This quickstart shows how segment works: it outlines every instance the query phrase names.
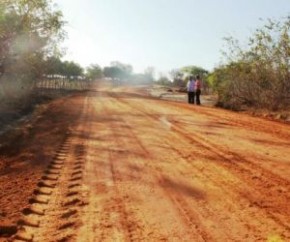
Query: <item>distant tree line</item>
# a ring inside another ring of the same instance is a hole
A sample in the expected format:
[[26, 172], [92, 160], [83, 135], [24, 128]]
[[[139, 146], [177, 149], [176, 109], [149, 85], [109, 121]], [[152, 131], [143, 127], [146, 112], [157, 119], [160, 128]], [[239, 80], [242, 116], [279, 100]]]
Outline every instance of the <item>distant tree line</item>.
[[171, 87], [178, 87], [180, 91], [186, 91], [186, 86], [187, 82], [191, 76], [195, 78], [198, 74], [201, 77], [203, 86], [203, 93], [209, 93], [210, 91], [210, 87], [208, 81], [208, 79], [209, 71], [201, 67], [193, 65], [189, 65], [189, 66], [182, 67], [177, 69], [173, 69], [169, 72], [169, 76], [167, 76], [161, 73], [159, 79], [157, 79], [155, 83], [165, 86]]
[[171, 70], [168, 76], [163, 74], [156, 78], [154, 67], [147, 67], [143, 73], [134, 73], [131, 65], [115, 61], [102, 68], [97, 64], [93, 64], [85, 69], [76, 62], [62, 60], [62, 52], [59, 46], [66, 36], [64, 29], [65, 22], [61, 11], [54, 7], [51, 0], [39, 0], [35, 1], [21, 0], [1, 0], [0, 7], [0, 101], [10, 98], [30, 97], [30, 93], [40, 86], [57, 88], [84, 87], [93, 81], [102, 78], [108, 78], [119, 84], [126, 83], [150, 84], [154, 83], [167, 86], [177, 86], [184, 89], [189, 76], [201, 75], [203, 82], [204, 92], [217, 92], [219, 98], [218, 104], [223, 107], [234, 109], [239, 109], [245, 105], [260, 108], [269, 108], [273, 110], [290, 107], [290, 16], [284, 18], [279, 21], [269, 19], [262, 27], [257, 29], [249, 39], [246, 47], [242, 47], [238, 40], [232, 37], [226, 38], [227, 47], [224, 52], [225, 62], [210, 72], [199, 66], [191, 65]]
[[149, 67], [145, 69], [144, 73], [135, 73], [134, 74], [132, 65], [123, 63], [119, 61], [112, 61], [109, 66], [101, 67], [97, 64], [93, 64], [86, 68], [85, 75], [89, 80], [93, 80], [103, 78], [108, 78], [117, 83], [122, 84], [148, 84], [152, 83], [153, 80], [154, 82], [154, 69], [153, 67]]
[[57, 89], [79, 86], [80, 81], [87, 83], [102, 78], [109, 78], [117, 83], [142, 84], [160, 83], [166, 85], [184, 85], [189, 74], [205, 74], [208, 72], [203, 69], [198, 67], [192, 66], [185, 67], [178, 70], [172, 71], [172, 81], [163, 76], [156, 80], [155, 75], [155, 69], [152, 67], [147, 67], [143, 73], [134, 73], [131, 65], [117, 61], [111, 62], [109, 66], [101, 67], [97, 64], [93, 64], [85, 69], [80, 65], [72, 61], [66, 61], [62, 60], [62, 52], [59, 45], [64, 39], [66, 35], [64, 30], [65, 22], [63, 18], [62, 12], [55, 7], [50, 0], [26, 1], [28, 0], [2, 0], [0, 3], [0, 79], [1, 83], [0, 90], [0, 99], [15, 97], [17, 98], [26, 97], [37, 88], [41, 87]]

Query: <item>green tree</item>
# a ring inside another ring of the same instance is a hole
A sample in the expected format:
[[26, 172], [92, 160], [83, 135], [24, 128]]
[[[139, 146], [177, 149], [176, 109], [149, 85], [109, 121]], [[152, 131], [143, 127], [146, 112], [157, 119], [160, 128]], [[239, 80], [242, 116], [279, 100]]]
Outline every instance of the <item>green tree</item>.
[[93, 64], [89, 66], [86, 70], [86, 77], [87, 75], [88, 79], [93, 80], [100, 78], [103, 76], [103, 72], [101, 67], [100, 66], [96, 64]]
[[62, 14], [60, 11], [54, 9], [50, 0], [40, 0], [36, 1], [20, 0], [6, 0], [5, 3], [1, 2], [0, 9], [0, 64], [5, 72], [26, 74], [38, 77], [42, 69], [40, 65], [43, 61], [45, 56], [48, 56], [57, 51], [57, 43], [64, 38]]
[[111, 66], [107, 67], [104, 68], [103, 72], [106, 77], [115, 78], [122, 80], [130, 79], [133, 69], [131, 65], [120, 63], [122, 62], [115, 61], [111, 63]]
[[79, 64], [72, 61], [64, 61], [63, 64], [62, 75], [66, 76], [67, 77], [74, 77], [83, 76], [84, 74], [84, 70]]
[[62, 60], [58, 57], [53, 56], [48, 58], [47, 59], [45, 62], [45, 66], [44, 73], [50, 75], [60, 75], [65, 76], [68, 78], [72, 77], [83, 76], [84, 74], [84, 70], [79, 64], [72, 61], [60, 61]]
[[122, 74], [122, 70], [119, 68], [114, 66], [110, 66], [108, 67], [104, 67], [104, 68], [103, 72], [105, 77], [109, 77], [114, 79], [115, 78], [119, 78]]
[[158, 80], [157, 79], [157, 84], [165, 86], [171, 86], [172, 84], [172, 83], [169, 79], [169, 78], [161, 74]]
[[173, 81], [173, 85], [176, 86], [180, 86], [178, 87], [184, 86], [185, 82], [184, 84], [183, 78], [184, 74], [178, 69], [172, 69], [169, 73], [170, 76]]
[[190, 66], [186, 66], [181, 68], [180, 71], [182, 73], [185, 75], [189, 76], [190, 75], [194, 76], [199, 75], [202, 77], [207, 75], [209, 72], [206, 70], [204, 68], [192, 65]]
[[45, 74], [52, 75], [54, 74], [61, 75], [63, 74], [63, 68], [64, 70], [63, 63], [60, 58], [55, 56], [50, 56], [52, 57], [48, 57], [45, 61], [45, 65], [44, 70], [43, 70]]
[[248, 44], [246, 48], [242, 48], [238, 41], [231, 37], [225, 39], [228, 45], [224, 55], [226, 58], [226, 63], [215, 70], [211, 76], [214, 85], [218, 91], [219, 95], [219, 101], [221, 105], [237, 109], [244, 105], [274, 109], [284, 108], [290, 105], [290, 16], [279, 21], [269, 20], [261, 27], [257, 29], [249, 39]]
[[47, 57], [60, 52], [57, 45], [59, 41], [63, 40], [65, 34], [63, 30], [64, 23], [61, 12], [54, 8], [50, 0], [0, 0], [0, 76], [1, 80], [0, 97], [6, 100], [6, 97], [15, 98], [23, 98], [28, 97], [36, 83], [42, 77], [45, 72], [45, 60]]

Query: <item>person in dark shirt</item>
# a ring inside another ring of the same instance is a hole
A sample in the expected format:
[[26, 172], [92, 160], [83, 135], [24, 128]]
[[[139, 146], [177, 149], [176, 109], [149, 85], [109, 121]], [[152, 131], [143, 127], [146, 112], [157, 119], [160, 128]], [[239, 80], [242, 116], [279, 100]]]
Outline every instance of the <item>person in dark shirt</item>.
[[195, 90], [196, 104], [198, 105], [202, 104], [200, 102], [201, 86], [201, 83], [200, 76], [198, 75], [196, 76], [195, 85]]

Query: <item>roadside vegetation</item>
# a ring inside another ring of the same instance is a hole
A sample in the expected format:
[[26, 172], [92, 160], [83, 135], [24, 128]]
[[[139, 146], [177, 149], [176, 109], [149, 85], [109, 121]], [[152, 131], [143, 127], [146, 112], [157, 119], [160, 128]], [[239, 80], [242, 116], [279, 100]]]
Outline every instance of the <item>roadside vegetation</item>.
[[61, 60], [63, 52], [60, 46], [66, 35], [64, 28], [65, 24], [62, 13], [54, 6], [52, 1], [48, 0], [40, 0], [36, 1], [24, 0], [0, 0], [0, 110], [1, 114], [0, 119], [0, 123], [1, 129], [14, 121], [31, 112], [37, 104], [48, 101], [55, 97], [64, 95], [67, 91], [85, 89], [88, 85], [88, 79], [85, 75], [84, 69], [78, 64], [74, 62]]
[[22, 98], [29, 96], [38, 82], [42, 78], [46, 71], [46, 67], [47, 59], [51, 56], [59, 54], [58, 43], [64, 38], [65, 34], [63, 30], [64, 23], [61, 12], [54, 9], [48, 1], [44, 0], [36, 1], [14, 0], [1, 1], [0, 10], [0, 56], [1, 82], [0, 97], [2, 100]]
[[217, 106], [238, 111], [250, 108], [274, 111], [289, 110], [290, 104], [290, 16], [277, 20], [269, 19], [263, 22], [263, 26], [256, 29], [246, 44], [232, 37], [225, 38], [226, 46], [223, 52], [223, 62], [212, 71], [210, 72], [201, 67], [193, 65], [171, 70], [170, 77], [163, 75], [157, 80], [158, 84], [169, 87], [171, 86], [178, 87], [180, 91], [186, 91], [186, 83], [190, 75], [194, 76], [199, 75], [203, 78], [203, 94], [217, 94], [218, 97]]
[[224, 52], [225, 59], [225, 63], [218, 67], [208, 76], [208, 80], [211, 86], [218, 94], [219, 99], [218, 104], [219, 106], [236, 110], [240, 110], [243, 107], [263, 108], [275, 111], [289, 108], [290, 104], [290, 16], [279, 21], [269, 20], [260, 28], [257, 29], [249, 39], [245, 48], [234, 37], [226, 38], [227, 44], [227, 48]]

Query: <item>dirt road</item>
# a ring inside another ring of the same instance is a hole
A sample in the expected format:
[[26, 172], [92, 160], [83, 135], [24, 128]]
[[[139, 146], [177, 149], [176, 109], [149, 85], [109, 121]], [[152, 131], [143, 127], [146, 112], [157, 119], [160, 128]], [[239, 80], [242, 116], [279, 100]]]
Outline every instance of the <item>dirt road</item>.
[[[74, 100], [74, 106], [70, 106], [78, 115], [71, 114], [71, 123], [64, 141], [59, 142], [52, 158], [39, 169], [43, 174], [36, 173], [31, 194], [23, 204], [6, 205], [6, 217], [9, 217], [9, 211], [14, 211], [22, 206], [26, 206], [14, 237], [0, 237], [0, 240], [33, 241], [183, 241], [290, 241], [290, 126], [213, 108], [192, 106], [185, 104], [149, 98], [129, 88], [104, 89], [91, 90]], [[0, 182], [7, 184], [7, 180], [0, 177]], [[4, 200], [5, 190], [2, 194], [0, 205]], [[42, 140], [49, 139], [49, 134], [45, 135]]]

